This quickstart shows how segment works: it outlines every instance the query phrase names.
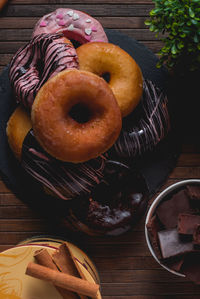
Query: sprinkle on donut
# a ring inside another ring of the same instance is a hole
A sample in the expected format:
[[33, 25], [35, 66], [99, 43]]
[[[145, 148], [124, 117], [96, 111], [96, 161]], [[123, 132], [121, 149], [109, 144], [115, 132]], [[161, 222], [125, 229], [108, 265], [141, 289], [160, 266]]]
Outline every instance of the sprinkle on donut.
[[83, 12], [76, 10], [72, 10], [68, 8], [60, 8], [49, 14], [42, 17], [36, 24], [34, 29], [33, 36], [43, 33], [49, 33], [62, 32], [67, 38], [75, 40], [82, 44], [89, 42], [100, 41], [109, 42], [101, 24], [98, 21], [87, 14]]
[[14, 56], [11, 61], [9, 74], [11, 83], [16, 97], [16, 101], [22, 103], [26, 108], [31, 109], [33, 102], [38, 91], [47, 80], [63, 70], [70, 68], [78, 68], [78, 58], [75, 49], [69, 40], [63, 37], [62, 33], [56, 34], [43, 34], [35, 36], [28, 44], [18, 50], [18, 51]]

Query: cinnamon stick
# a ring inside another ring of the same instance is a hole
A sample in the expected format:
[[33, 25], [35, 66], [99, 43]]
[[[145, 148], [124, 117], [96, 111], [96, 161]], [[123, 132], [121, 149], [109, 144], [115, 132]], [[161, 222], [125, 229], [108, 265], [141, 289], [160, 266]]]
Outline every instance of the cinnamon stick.
[[[54, 270], [58, 271], [58, 269], [54, 263], [51, 256], [46, 249], [42, 249], [35, 252], [34, 256], [38, 264], [42, 265]], [[80, 298], [78, 295], [68, 290], [66, 290], [57, 286], [56, 287], [56, 288], [63, 298], [64, 299], [76, 299]]]
[[85, 295], [93, 298], [97, 298], [97, 293], [99, 289], [99, 285], [94, 283], [91, 283], [87, 281], [73, 276], [68, 274], [59, 272], [40, 265], [30, 262], [27, 267], [26, 272], [26, 274], [36, 278], [51, 282], [55, 285], [65, 289]]
[[75, 266], [78, 273], [78, 277], [81, 277], [83, 279], [87, 280], [87, 279], [84, 273], [82, 272], [84, 271], [81, 271], [80, 267], [77, 261], [74, 257], [72, 251], [68, 245], [69, 244], [65, 243], [65, 246], [69, 255], [71, 258]]
[[[52, 255], [53, 262], [54, 262], [61, 272], [72, 275], [76, 277], [81, 278], [78, 271], [77, 270], [76, 264], [75, 264], [68, 247], [66, 243], [62, 243], [59, 247]], [[87, 297], [83, 295], [79, 294], [80, 298], [83, 299], [87, 299]]]
[[34, 257], [38, 264], [42, 265], [54, 270], [58, 270], [54, 262], [53, 261], [51, 256], [47, 250], [48, 249], [39, 249], [41, 250], [37, 250], [34, 254]]
[[68, 248], [64, 242], [63, 244], [59, 246], [58, 250], [57, 250], [52, 254], [52, 258], [54, 262], [61, 271], [62, 272], [78, 277], [80, 277], [73, 260], [69, 251]]

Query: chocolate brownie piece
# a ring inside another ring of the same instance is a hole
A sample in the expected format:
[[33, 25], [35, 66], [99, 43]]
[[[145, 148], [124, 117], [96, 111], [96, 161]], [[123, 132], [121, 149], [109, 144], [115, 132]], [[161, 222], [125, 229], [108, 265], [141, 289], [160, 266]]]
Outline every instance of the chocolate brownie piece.
[[180, 191], [173, 195], [172, 198], [161, 203], [157, 209], [156, 215], [157, 214], [161, 222], [165, 227], [167, 229], [171, 229], [176, 227], [177, 225], [178, 219], [178, 215], [181, 213], [188, 212], [190, 209], [190, 205], [188, 196], [185, 190], [180, 190]]

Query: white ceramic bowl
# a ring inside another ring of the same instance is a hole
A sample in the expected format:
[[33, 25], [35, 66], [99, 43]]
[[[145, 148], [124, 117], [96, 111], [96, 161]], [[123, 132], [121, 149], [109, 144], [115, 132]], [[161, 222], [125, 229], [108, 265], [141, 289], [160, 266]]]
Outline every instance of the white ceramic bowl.
[[151, 218], [154, 214], [157, 207], [161, 201], [165, 199], [168, 195], [176, 190], [177, 190], [186, 185], [191, 184], [199, 184], [200, 186], [200, 179], [190, 179], [186, 180], [180, 181], [168, 187], [163, 191], [159, 194], [153, 202], [147, 214], [146, 220], [145, 223], [145, 235], [147, 244], [149, 249], [151, 253], [154, 258], [158, 263], [160, 265], [165, 269], [174, 274], [183, 277], [185, 277], [185, 275], [175, 271], [166, 266], [167, 265], [162, 264], [156, 255], [154, 250], [151, 244], [150, 237], [149, 239], [149, 234], [147, 228], [147, 224]]

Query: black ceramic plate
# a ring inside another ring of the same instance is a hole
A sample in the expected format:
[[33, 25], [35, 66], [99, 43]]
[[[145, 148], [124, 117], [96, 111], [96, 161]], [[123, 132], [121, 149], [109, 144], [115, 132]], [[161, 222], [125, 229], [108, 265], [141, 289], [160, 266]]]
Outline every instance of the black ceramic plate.
[[[21, 198], [30, 198], [30, 188], [32, 191], [32, 197], [40, 196], [40, 187], [31, 180], [23, 171], [13, 156], [8, 146], [6, 134], [6, 124], [10, 116], [16, 105], [13, 97], [8, 77], [8, 68], [7, 66], [0, 76], [0, 145], [0, 169], [1, 175], [8, 186]], [[153, 195], [161, 186], [165, 181], [173, 168], [176, 162], [177, 157], [179, 153], [179, 148], [172, 130], [165, 139], [158, 144], [154, 150], [145, 154], [141, 158], [137, 158], [137, 165], [145, 179], [150, 194]], [[118, 45], [132, 56], [140, 66], [144, 78], [150, 80], [158, 87], [166, 93], [167, 91], [169, 80], [167, 71], [163, 68], [160, 69], [156, 68], [157, 58], [153, 53], [142, 44], [132, 38], [114, 30], [106, 30], [110, 42]]]

